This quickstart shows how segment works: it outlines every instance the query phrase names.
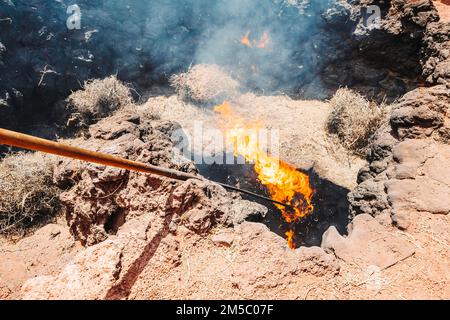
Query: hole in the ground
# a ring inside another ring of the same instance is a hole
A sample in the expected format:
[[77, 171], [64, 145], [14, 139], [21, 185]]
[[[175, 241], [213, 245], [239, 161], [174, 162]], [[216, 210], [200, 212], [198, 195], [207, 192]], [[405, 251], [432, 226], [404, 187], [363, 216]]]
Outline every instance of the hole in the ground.
[[116, 234], [121, 226], [125, 223], [126, 214], [126, 210], [122, 209], [123, 208], [119, 208], [109, 217], [104, 226], [105, 231], [109, 234]]
[[[278, 208], [274, 205], [266, 201], [243, 195], [244, 199], [254, 201], [264, 205], [270, 210], [264, 219], [253, 222], [261, 222], [268, 226], [271, 231], [285, 238], [285, 233], [289, 230], [294, 230], [294, 240], [296, 247], [303, 246], [320, 246], [323, 234], [330, 226], [334, 226], [342, 234], [347, 234], [347, 226], [350, 222], [349, 213], [349, 204], [347, 198], [349, 190], [322, 178], [312, 170], [304, 173], [309, 174], [311, 186], [315, 191], [313, 199], [314, 209], [313, 213], [296, 223], [290, 224], [284, 221]], [[269, 196], [266, 187], [259, 182], [255, 171], [253, 165], [249, 164], [213, 164], [211, 165], [201, 164], [196, 166], [202, 175], [211, 180], [236, 186], [262, 195]]]

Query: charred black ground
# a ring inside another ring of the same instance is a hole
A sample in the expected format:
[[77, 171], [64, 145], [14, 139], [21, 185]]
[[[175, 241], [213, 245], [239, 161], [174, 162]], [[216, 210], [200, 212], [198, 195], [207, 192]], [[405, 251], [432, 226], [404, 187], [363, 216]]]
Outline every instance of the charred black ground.
[[[393, 100], [416, 86], [420, 76], [420, 49], [423, 24], [404, 20], [406, 33], [400, 34], [387, 30], [366, 28], [368, 15], [361, 1], [346, 1], [324, 0], [310, 1], [256, 0], [252, 1], [220, 0], [212, 2], [207, 0], [101, 1], [77, 0], [82, 16], [80, 29], [68, 29], [66, 23], [70, 15], [66, 11], [75, 1], [0, 1], [0, 109], [0, 126], [52, 138], [59, 134], [57, 126], [61, 111], [56, 102], [67, 97], [70, 92], [78, 89], [85, 80], [116, 74], [120, 80], [130, 83], [141, 93], [158, 84], [167, 84], [167, 80], [172, 74], [185, 71], [192, 65], [203, 63], [215, 63], [225, 67], [242, 82], [243, 89], [271, 93], [282, 92], [301, 99], [314, 98], [323, 99], [329, 97], [341, 86], [349, 86], [372, 98]], [[242, 45], [239, 40], [250, 30], [250, 41], [258, 41], [266, 31], [270, 36], [270, 45], [263, 50]], [[386, 20], [390, 1], [375, 1], [381, 8], [382, 18]], [[417, 10], [427, 12], [421, 19], [428, 19], [430, 9], [422, 4]]]
[[[257, 202], [265, 206], [269, 209], [267, 216], [263, 219], [252, 221], [264, 223], [273, 232], [284, 238], [285, 238], [285, 232], [291, 229], [295, 231], [294, 240], [297, 247], [302, 246], [320, 246], [323, 233], [331, 226], [335, 226], [340, 234], [347, 234], [347, 226], [350, 222], [349, 211], [349, 204], [347, 197], [349, 190], [322, 178], [312, 170], [306, 173], [310, 178], [310, 183], [315, 192], [313, 199], [314, 209], [313, 213], [297, 223], [293, 224], [289, 224], [284, 221], [278, 208], [274, 205], [263, 200], [259, 200], [249, 196], [243, 195], [244, 199]], [[262, 195], [269, 196], [267, 188], [259, 182], [253, 165], [249, 164], [215, 164], [211, 165], [196, 165], [202, 175], [211, 180], [236, 186]]]

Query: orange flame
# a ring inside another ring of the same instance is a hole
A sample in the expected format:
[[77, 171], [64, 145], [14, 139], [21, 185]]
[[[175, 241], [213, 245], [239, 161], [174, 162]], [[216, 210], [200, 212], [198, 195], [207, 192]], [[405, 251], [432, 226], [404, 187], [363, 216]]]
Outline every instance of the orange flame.
[[252, 48], [252, 45], [249, 39], [250, 33], [251, 32], [249, 29], [245, 35], [245, 36], [241, 38], [241, 44], [248, 46], [250, 48]]
[[[213, 109], [221, 116], [220, 120], [228, 143], [232, 143], [235, 155], [243, 156], [249, 162], [254, 163], [256, 172], [261, 183], [267, 187], [272, 199], [291, 205], [294, 209], [289, 209], [284, 206], [276, 204], [286, 222], [293, 223], [298, 221], [313, 211], [312, 198], [314, 192], [310, 185], [308, 176], [287, 163], [267, 154], [259, 145], [259, 130], [262, 126], [261, 122], [247, 123], [245, 119], [238, 114], [226, 100], [222, 105], [217, 106]], [[293, 232], [287, 235], [293, 246]]]
[[268, 32], [263, 32], [263, 33], [259, 41], [254, 40], [250, 40], [250, 36], [251, 32], [249, 29], [246, 34], [241, 38], [240, 43], [250, 48], [252, 48], [255, 46], [260, 49], [264, 49], [270, 42], [270, 37]]
[[294, 249], [296, 248], [294, 241], [294, 232], [291, 230], [290, 230], [285, 233], [288, 245], [289, 248]]
[[262, 49], [266, 47], [270, 41], [270, 38], [268, 33], [266, 32], [264, 32], [262, 36], [257, 45], [257, 47]]

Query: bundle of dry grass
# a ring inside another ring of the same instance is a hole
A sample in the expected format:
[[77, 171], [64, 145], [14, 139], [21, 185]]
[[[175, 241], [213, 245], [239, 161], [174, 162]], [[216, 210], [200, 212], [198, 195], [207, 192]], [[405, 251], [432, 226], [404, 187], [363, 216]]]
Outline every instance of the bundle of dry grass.
[[59, 208], [59, 190], [53, 183], [52, 179], [54, 158], [50, 156], [37, 153], [18, 153], [16, 154], [10, 154], [0, 161], [0, 234], [4, 235], [19, 234], [23, 234], [31, 228], [49, 220], [54, 217]]
[[386, 119], [387, 108], [384, 104], [379, 105], [364, 98], [362, 95], [347, 88], [342, 88], [338, 90], [330, 101], [332, 111], [328, 119], [327, 124], [328, 132], [336, 135], [340, 143], [346, 148], [355, 154], [361, 156], [365, 156], [367, 151], [371, 136], [379, 129]]
[[83, 89], [72, 93], [67, 100], [69, 108], [72, 114], [67, 123], [67, 127], [83, 127], [93, 123], [100, 119], [110, 115], [114, 112], [134, 102], [131, 95], [130, 88], [125, 85], [114, 76], [111, 76], [104, 79], [98, 79], [90, 80], [84, 83]]
[[176, 91], [181, 98], [198, 103], [217, 103], [236, 95], [239, 87], [239, 83], [220, 67], [213, 64], [199, 64], [190, 69], [185, 73], [172, 76], [170, 80], [171, 85]]

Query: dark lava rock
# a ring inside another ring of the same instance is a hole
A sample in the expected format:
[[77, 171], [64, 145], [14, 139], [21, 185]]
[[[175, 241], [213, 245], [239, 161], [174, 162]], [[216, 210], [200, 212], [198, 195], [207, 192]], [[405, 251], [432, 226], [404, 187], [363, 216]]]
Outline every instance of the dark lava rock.
[[450, 210], [450, 201], [448, 197], [450, 177], [446, 172], [450, 161], [450, 148], [448, 136], [450, 120], [450, 89], [444, 85], [437, 85], [429, 88], [419, 88], [410, 92], [394, 105], [390, 120], [390, 126], [384, 127], [377, 133], [372, 143], [370, 152], [368, 156], [369, 165], [360, 170], [358, 178], [358, 185], [348, 196], [352, 215], [365, 213], [375, 216], [385, 213], [391, 214], [393, 224], [402, 229], [406, 229], [409, 225], [408, 217], [411, 212], [420, 212], [424, 211], [448, 214]]
[[[77, 90], [85, 80], [117, 74], [120, 80], [133, 83], [138, 89], [166, 81], [171, 74], [187, 68], [198, 56], [208, 39], [213, 41], [214, 29], [236, 20], [236, 38], [249, 27], [230, 12], [224, 13], [221, 6], [228, 5], [227, 0], [213, 5], [207, 0], [190, 0], [182, 3], [156, 0], [149, 4], [146, 0], [128, 1], [76, 1], [81, 10], [81, 29], [70, 30], [66, 27], [68, 3], [60, 1], [18, 0], [13, 2], [2, 0], [0, 7], [0, 94], [10, 96], [8, 112], [1, 110], [0, 126], [17, 126], [10, 116], [20, 119], [20, 126], [26, 129], [35, 124], [53, 124], [59, 115], [52, 106], [59, 100], [66, 98], [70, 91]], [[298, 93], [313, 98], [327, 98], [340, 86], [353, 87], [372, 98], [393, 100], [416, 86], [417, 78], [421, 73], [419, 59], [426, 65], [423, 74], [432, 80], [446, 78], [445, 65], [437, 54], [433, 42], [445, 43], [445, 31], [431, 25], [438, 19], [431, 1], [353, 1], [307, 1], [300, 6], [286, 1], [258, 1], [258, 10], [264, 18], [252, 19], [253, 23], [268, 25], [260, 19], [267, 19], [274, 30], [274, 39], [279, 38], [287, 51], [283, 54], [250, 50], [238, 44], [230, 43], [228, 51], [214, 57], [217, 63], [226, 65], [238, 72], [249, 61], [256, 61], [260, 66], [259, 74], [243, 80], [252, 89]], [[373, 4], [382, 8], [382, 22], [379, 28], [364, 27], [367, 15], [364, 9]], [[419, 55], [423, 33], [426, 34], [426, 48], [420, 58]], [[426, 63], [426, 57], [431, 55], [435, 59]], [[284, 38], [287, 33], [290, 37], [289, 42]], [[237, 54], [240, 62], [236, 63]]]

